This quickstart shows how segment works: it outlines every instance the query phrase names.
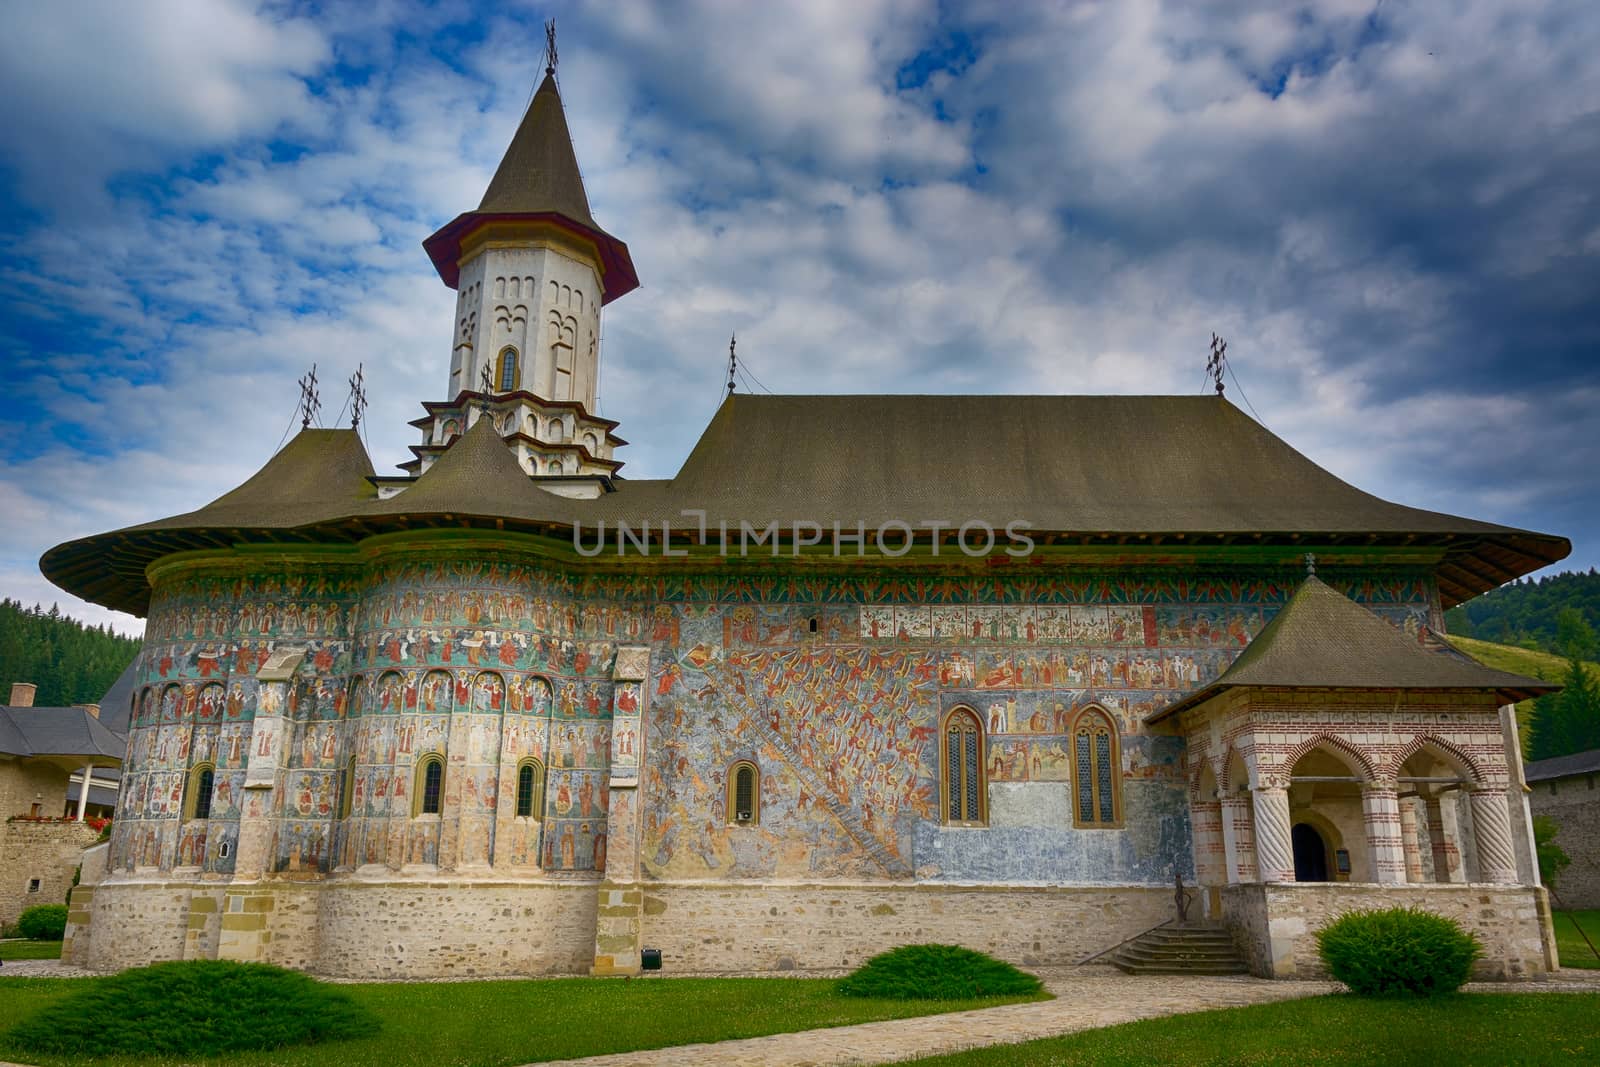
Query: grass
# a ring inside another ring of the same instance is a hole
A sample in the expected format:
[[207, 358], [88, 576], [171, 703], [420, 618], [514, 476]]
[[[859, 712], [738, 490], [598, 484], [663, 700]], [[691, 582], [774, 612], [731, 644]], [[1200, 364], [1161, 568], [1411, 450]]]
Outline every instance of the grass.
[[[1490, 667], [1557, 683], [1564, 682], [1569, 664], [1568, 660], [1555, 654], [1448, 634], [1445, 639], [1458, 650], [1471, 656]], [[1531, 736], [1528, 723], [1534, 701], [1527, 700], [1516, 704], [1516, 711], [1524, 757], [1527, 757]], [[1588, 661], [1586, 666], [1600, 677], [1600, 663]]]
[[1503, 1067], [1509, 1063], [1523, 1067], [1600, 1062], [1600, 993], [1485, 993], [1453, 995], [1426, 1000], [1386, 1000], [1336, 995], [1154, 1019], [1060, 1037], [913, 1061], [926, 1067], [1098, 1067], [1102, 1065], [1242, 1065], [1372, 1067]]
[[62, 950], [63, 942], [57, 941], [12, 940], [0, 942], [0, 961], [51, 959], [59, 959]]
[[1600, 970], [1600, 960], [1574, 927], [1574, 918], [1596, 947], [1600, 949], [1600, 910], [1555, 911], [1553, 918], [1560, 960], [1562, 968], [1591, 969]]
[[[380, 1018], [380, 1034], [330, 1045], [204, 1058], [26, 1056], [0, 1042], [0, 1057], [47, 1065], [83, 1064], [104, 1067], [161, 1067], [179, 1063], [307, 1067], [337, 1062], [342, 1067], [490, 1067], [732, 1039], [977, 1008], [1041, 997], [951, 1001], [898, 1001], [841, 997], [835, 980], [794, 978], [678, 979], [568, 979], [533, 981], [340, 985], [340, 989]], [[0, 1030], [6, 1029], [85, 985], [108, 979], [0, 979]]]

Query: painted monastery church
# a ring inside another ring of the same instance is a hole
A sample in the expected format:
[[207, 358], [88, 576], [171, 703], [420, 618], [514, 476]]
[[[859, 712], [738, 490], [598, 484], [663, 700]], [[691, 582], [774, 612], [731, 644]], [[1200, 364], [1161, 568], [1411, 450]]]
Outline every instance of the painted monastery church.
[[1450, 914], [1482, 937], [1487, 975], [1533, 976], [1555, 965], [1548, 910], [1537, 878], [1511, 703], [1551, 687], [1467, 660], [1440, 642], [1444, 608], [1567, 556], [1566, 539], [1393, 504], [1340, 482], [1219, 396], [728, 396], [677, 474], [666, 481], [625, 478], [617, 427], [595, 409], [602, 308], [639, 285], [627, 246], [592, 218], [553, 75], [545, 77], [478, 208], [457, 216], [423, 244], [455, 302], [444, 400], [427, 403], [402, 475], [378, 475], [355, 430], [304, 429], [242, 486], [193, 512], [57, 546], [42, 558], [44, 574], [74, 595], [147, 618], [114, 828], [73, 894], [66, 958], [99, 969], [178, 958], [251, 958], [341, 977], [633, 972], [658, 951], [668, 970], [835, 968], [911, 941], [959, 942], [1023, 964], [1072, 964], [1174, 918], [1174, 879], [1191, 894], [1190, 916], [1224, 924], [1254, 973], [1309, 974], [1316, 926], [1340, 910], [1399, 901]]

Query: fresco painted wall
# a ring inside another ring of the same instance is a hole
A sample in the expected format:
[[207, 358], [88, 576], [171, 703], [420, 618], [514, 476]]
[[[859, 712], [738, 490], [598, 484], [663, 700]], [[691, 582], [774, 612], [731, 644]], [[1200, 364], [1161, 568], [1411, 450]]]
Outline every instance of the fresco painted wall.
[[[1175, 696], [1215, 678], [1294, 590], [1299, 574], [1051, 573], [1035, 568], [1010, 575], [792, 572], [673, 575], [567, 573], [511, 550], [466, 544], [391, 551], [367, 563], [280, 563], [175, 571], [155, 590], [112, 864], [228, 874], [244, 796], [258, 669], [279, 646], [307, 650], [287, 700], [292, 731], [273, 808], [272, 869], [282, 877], [319, 877], [345, 868], [491, 870], [549, 878], [587, 877], [604, 868], [610, 781], [641, 782], [643, 872], [654, 879], [917, 879], [961, 881], [1163, 882], [1190, 865], [1181, 740], [1146, 732], [1141, 719]], [[1070, 729], [1077, 713], [1101, 706], [1118, 726], [1122, 819], [1111, 829], [1073, 826]], [[955, 707], [971, 707], [985, 727], [988, 826], [943, 826], [937, 769], [942, 718]], [[1425, 572], [1373, 572], [1331, 583], [1412, 633], [1439, 622], [1435, 590]], [[759, 825], [729, 826], [725, 773], [741, 758], [761, 767]], [[217, 766], [211, 819], [183, 821], [186, 770], [204, 760]], [[414, 815], [418, 760], [435, 752], [447, 761], [440, 814]], [[637, 693], [610, 682], [618, 644], [648, 644], [651, 676]], [[544, 768], [541, 806], [531, 818], [514, 814], [518, 767], [531, 759]], [[338, 818], [345, 777], [353, 756], [350, 818]]]

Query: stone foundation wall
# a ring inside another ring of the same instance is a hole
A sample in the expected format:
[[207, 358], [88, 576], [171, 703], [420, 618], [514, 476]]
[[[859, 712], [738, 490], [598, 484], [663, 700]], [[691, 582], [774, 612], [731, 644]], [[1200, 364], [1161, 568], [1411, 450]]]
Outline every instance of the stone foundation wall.
[[1558, 825], [1555, 841], [1572, 861], [1555, 882], [1560, 897], [1559, 907], [1575, 909], [1600, 909], [1600, 781], [1600, 775], [1588, 774], [1532, 783], [1528, 798], [1533, 816], [1548, 816]]
[[111, 971], [163, 960], [209, 958], [256, 960], [330, 976], [374, 979], [587, 973], [594, 958], [595, 883], [498, 883], [390, 882], [327, 884], [279, 882], [189, 883], [112, 882], [78, 889], [73, 902], [65, 957], [75, 964]]
[[1528, 978], [1548, 972], [1556, 965], [1548, 910], [1543, 891], [1535, 887], [1428, 884], [1387, 886], [1342, 884], [1294, 885], [1246, 885], [1225, 886], [1222, 893], [1224, 914], [1252, 970], [1257, 976], [1279, 978], [1326, 977], [1316, 948], [1315, 931], [1345, 912], [1400, 906], [1419, 907], [1457, 921], [1484, 944], [1484, 955], [1473, 972], [1480, 979], [1503, 980]]
[[1174, 915], [1170, 889], [1163, 887], [972, 887], [941, 885], [905, 886], [819, 884], [730, 886], [680, 883], [644, 885], [642, 946], [662, 950], [665, 969], [689, 971], [764, 970], [853, 967], [875, 954], [904, 944], [932, 942], [961, 944], [1021, 965], [1069, 965], [1161, 923]]
[[[83, 850], [97, 839], [98, 833], [81, 822], [4, 822], [0, 837], [0, 924], [14, 923], [24, 909], [32, 906], [65, 904]], [[28, 891], [35, 880], [39, 882], [36, 890]]]

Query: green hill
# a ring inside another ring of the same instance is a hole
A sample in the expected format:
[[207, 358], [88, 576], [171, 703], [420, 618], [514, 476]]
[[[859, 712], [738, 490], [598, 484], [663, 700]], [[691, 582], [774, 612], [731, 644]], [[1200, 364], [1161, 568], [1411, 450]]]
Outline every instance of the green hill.
[[141, 639], [118, 635], [108, 627], [94, 627], [62, 615], [56, 606], [47, 610], [38, 605], [30, 609], [11, 599], [0, 600], [0, 703], [8, 699], [12, 682], [31, 682], [38, 686], [34, 704], [45, 707], [97, 702], [137, 654]]
[[[1445, 638], [1453, 647], [1491, 667], [1557, 683], [1564, 682], [1569, 661], [1555, 654], [1449, 634]], [[1524, 756], [1528, 755], [1530, 742], [1529, 717], [1533, 707], [1533, 700], [1526, 700], [1517, 705], [1519, 736]], [[1586, 661], [1588, 668], [1600, 675], [1600, 663]]]
[[1513, 582], [1490, 591], [1446, 612], [1446, 627], [1450, 633], [1505, 644], [1539, 648], [1549, 652], [1561, 652], [1558, 634], [1559, 616], [1563, 609], [1575, 609], [1595, 630], [1600, 631], [1600, 574], [1592, 569], [1586, 573], [1572, 572]]

